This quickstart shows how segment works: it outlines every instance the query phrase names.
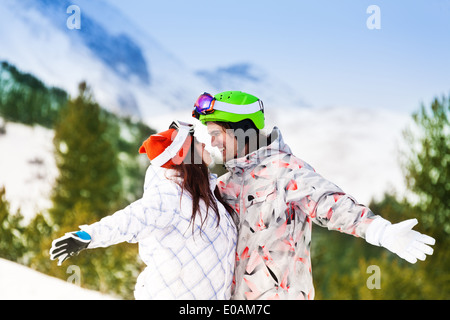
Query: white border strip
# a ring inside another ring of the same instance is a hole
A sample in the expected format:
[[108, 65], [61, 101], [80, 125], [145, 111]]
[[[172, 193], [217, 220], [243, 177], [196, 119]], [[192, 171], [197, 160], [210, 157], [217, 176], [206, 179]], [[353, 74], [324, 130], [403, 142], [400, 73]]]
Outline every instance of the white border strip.
[[261, 110], [260, 102], [259, 100], [251, 104], [243, 105], [237, 105], [223, 102], [216, 100], [215, 99], [214, 105], [214, 109], [217, 110], [228, 112], [236, 114], [249, 114], [254, 113]]

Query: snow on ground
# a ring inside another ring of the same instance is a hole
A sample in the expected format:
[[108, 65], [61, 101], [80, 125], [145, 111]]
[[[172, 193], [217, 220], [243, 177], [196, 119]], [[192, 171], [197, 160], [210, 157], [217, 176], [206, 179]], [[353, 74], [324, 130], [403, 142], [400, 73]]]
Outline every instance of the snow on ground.
[[[8, 260], [0, 259], [0, 300], [14, 300], [18, 299], [23, 300], [97, 300], [111, 300], [117, 298], [94, 291], [85, 289], [71, 283], [49, 276]], [[69, 273], [68, 278], [72, 275]]]
[[11, 212], [15, 212], [20, 208], [21, 212], [24, 216], [26, 221], [34, 217], [37, 212], [50, 207], [51, 203], [49, 199], [53, 183], [58, 173], [53, 154], [53, 138], [54, 134], [52, 130], [39, 126], [32, 127], [17, 123], [6, 122], [6, 134], [0, 134], [0, 187], [6, 187], [6, 199], [10, 202], [11, 208]]

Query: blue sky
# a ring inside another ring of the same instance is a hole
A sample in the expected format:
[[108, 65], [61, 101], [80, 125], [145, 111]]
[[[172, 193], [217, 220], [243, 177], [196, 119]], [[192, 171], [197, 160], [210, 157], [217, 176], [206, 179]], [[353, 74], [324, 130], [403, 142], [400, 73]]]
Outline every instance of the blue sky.
[[[319, 107], [334, 106], [385, 108], [408, 112], [416, 111], [422, 102], [428, 105], [433, 97], [450, 94], [450, 1], [444, 0], [415, 1], [393, 0], [341, 0], [287, 1], [251, 0], [209, 1], [189, 0], [152, 1], [144, 0], [108, 0], [193, 70], [214, 68], [240, 62], [253, 62], [277, 77], [284, 79], [300, 92], [308, 104]], [[380, 7], [380, 30], [368, 30], [366, 20], [372, 15], [365, 11], [371, 4]]]

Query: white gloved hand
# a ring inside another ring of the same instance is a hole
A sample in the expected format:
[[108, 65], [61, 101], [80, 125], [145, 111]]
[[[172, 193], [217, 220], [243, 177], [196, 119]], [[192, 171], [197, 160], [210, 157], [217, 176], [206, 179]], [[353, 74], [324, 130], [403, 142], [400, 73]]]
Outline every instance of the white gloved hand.
[[400, 257], [413, 264], [417, 262], [417, 259], [424, 261], [426, 257], [426, 254], [431, 255], [433, 254], [433, 249], [429, 245], [435, 245], [435, 239], [429, 236], [425, 235], [411, 229], [418, 223], [417, 219], [411, 219], [400, 222], [401, 223], [392, 224], [388, 221], [380, 217], [378, 217], [371, 223], [366, 232], [366, 241], [374, 245], [383, 247], [398, 255]]

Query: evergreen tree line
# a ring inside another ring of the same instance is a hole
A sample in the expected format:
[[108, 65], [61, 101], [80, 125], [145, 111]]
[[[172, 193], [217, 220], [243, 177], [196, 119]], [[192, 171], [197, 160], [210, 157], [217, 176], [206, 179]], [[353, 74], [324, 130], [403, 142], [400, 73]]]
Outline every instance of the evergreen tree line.
[[18, 122], [30, 125], [39, 124], [50, 129], [54, 125], [60, 108], [67, 103], [68, 95], [64, 90], [53, 87], [48, 87], [41, 81], [29, 73], [24, 73], [20, 71], [14, 66], [3, 60], [0, 64], [0, 116], [9, 121]]

